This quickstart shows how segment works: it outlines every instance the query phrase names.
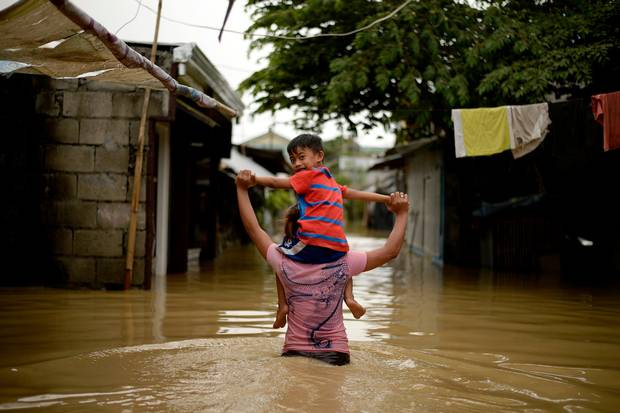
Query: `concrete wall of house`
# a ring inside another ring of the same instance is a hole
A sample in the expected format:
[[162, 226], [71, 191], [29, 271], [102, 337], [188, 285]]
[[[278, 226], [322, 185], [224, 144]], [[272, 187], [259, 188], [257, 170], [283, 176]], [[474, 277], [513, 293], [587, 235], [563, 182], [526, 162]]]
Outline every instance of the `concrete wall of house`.
[[438, 151], [431, 149], [421, 149], [406, 159], [405, 168], [407, 187], [411, 201], [411, 214], [407, 237], [407, 243], [415, 252], [440, 259], [442, 250], [441, 241], [441, 157]]
[[[88, 80], [56, 80], [35, 76], [35, 112], [41, 123], [40, 132], [46, 136], [41, 149], [45, 186], [42, 209], [49, 232], [54, 258], [65, 275], [69, 285], [87, 285], [91, 287], [116, 287], [123, 282], [136, 152], [144, 90], [136, 87]], [[145, 271], [145, 176], [147, 168], [145, 157], [139, 207], [133, 285], [143, 284]], [[151, 96], [148, 116], [167, 116], [169, 107], [169, 92], [154, 91]]]

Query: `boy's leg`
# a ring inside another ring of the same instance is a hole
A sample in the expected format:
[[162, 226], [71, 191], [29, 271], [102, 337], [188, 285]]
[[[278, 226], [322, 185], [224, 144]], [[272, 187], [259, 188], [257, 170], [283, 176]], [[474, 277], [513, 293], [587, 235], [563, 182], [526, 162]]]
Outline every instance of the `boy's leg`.
[[347, 306], [350, 310], [355, 318], [358, 319], [364, 315], [367, 310], [355, 300], [353, 295], [353, 291], [352, 278], [349, 278], [346, 284], [345, 289], [344, 296], [344, 300]]
[[276, 281], [278, 300], [278, 307], [276, 317], [276, 319], [273, 324], [273, 328], [283, 328], [286, 324], [286, 319], [288, 312], [288, 306], [286, 298], [283, 287], [280, 281], [278, 276], [276, 274]]

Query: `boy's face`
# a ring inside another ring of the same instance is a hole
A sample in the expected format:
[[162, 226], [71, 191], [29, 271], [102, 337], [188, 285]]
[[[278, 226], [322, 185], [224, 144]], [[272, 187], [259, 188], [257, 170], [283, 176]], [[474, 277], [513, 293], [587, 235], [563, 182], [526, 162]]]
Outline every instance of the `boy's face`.
[[310, 169], [318, 166], [322, 163], [324, 156], [323, 150], [316, 152], [306, 147], [299, 147], [294, 150], [290, 155], [290, 160], [295, 172], [306, 169]]

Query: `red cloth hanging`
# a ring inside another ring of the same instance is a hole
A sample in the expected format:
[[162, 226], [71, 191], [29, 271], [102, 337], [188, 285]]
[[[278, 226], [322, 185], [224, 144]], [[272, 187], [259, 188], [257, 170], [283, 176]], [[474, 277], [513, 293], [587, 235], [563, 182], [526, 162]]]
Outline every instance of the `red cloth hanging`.
[[592, 109], [595, 120], [603, 126], [604, 132], [604, 150], [607, 151], [620, 148], [620, 92], [612, 92], [614, 93], [602, 94], [592, 96]]

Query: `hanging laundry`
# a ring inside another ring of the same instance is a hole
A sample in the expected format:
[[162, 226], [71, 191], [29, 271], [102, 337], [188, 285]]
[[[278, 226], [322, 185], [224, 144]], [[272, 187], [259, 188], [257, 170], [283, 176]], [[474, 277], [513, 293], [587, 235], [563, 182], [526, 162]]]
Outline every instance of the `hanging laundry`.
[[535, 104], [510, 106], [511, 128], [511, 145], [513, 157], [517, 159], [531, 152], [539, 146], [543, 141], [548, 132], [548, 128], [551, 122], [549, 116], [548, 103]]
[[604, 150], [607, 151], [620, 148], [620, 92], [612, 92], [614, 93], [602, 94], [592, 96], [592, 111], [597, 122], [603, 125], [604, 146]]
[[498, 153], [511, 148], [510, 111], [508, 106], [493, 108], [459, 109], [452, 110], [452, 119], [454, 124], [455, 138], [455, 147], [456, 157], [490, 155]]

